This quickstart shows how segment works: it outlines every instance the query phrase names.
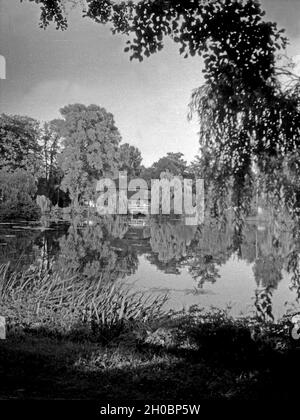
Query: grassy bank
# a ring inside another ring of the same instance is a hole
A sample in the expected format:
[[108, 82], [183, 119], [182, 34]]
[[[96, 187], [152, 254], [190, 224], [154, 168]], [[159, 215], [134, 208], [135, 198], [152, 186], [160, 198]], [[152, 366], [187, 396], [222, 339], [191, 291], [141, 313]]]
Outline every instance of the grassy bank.
[[253, 319], [233, 319], [224, 311], [205, 312], [195, 307], [188, 312], [163, 314], [162, 307], [163, 299], [153, 301], [145, 296], [126, 293], [121, 288], [90, 283], [85, 285], [77, 278], [64, 278], [63, 288], [60, 275], [54, 276], [47, 273], [48, 281], [43, 275], [30, 273], [19, 275], [9, 273], [7, 267], [2, 269], [1, 296], [1, 314], [7, 316], [8, 328], [7, 340], [0, 342], [0, 399], [41, 399], [64, 398], [68, 399], [127, 400], [136, 399], [182, 401], [206, 399], [277, 399], [284, 400], [296, 398], [298, 393], [299, 355], [297, 348], [290, 338], [287, 323], [283, 321], [276, 324], [262, 324]]

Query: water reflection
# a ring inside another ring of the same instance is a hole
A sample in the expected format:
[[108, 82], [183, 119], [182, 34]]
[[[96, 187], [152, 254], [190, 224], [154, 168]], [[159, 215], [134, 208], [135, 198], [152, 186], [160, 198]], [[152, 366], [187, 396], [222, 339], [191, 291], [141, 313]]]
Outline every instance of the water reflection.
[[[200, 294], [206, 289], [226, 282], [228, 289], [234, 270], [234, 263], [240, 268], [244, 264], [252, 269], [253, 295], [249, 296], [258, 317], [263, 320], [272, 320], [274, 293], [289, 272], [289, 287], [297, 304], [300, 294], [299, 271], [299, 242], [291, 221], [286, 217], [277, 215], [263, 221], [249, 220], [239, 227], [229, 220], [225, 224], [209, 218], [202, 226], [185, 226], [183, 221], [157, 217], [149, 218], [143, 225], [133, 226], [130, 218], [123, 216], [113, 216], [97, 217], [87, 220], [76, 219], [57, 224], [45, 224], [41, 227], [8, 224], [0, 226], [0, 262], [11, 261], [12, 268], [26, 268], [33, 264], [38, 264], [43, 268], [56, 268], [80, 273], [82, 278], [111, 284], [118, 279], [134, 279], [138, 283], [144, 276], [143, 263], [156, 268], [151, 281], [151, 287], [159, 286], [162, 279], [177, 277], [180, 282], [189, 277], [193, 283], [193, 288], [185, 291], [185, 294]], [[218, 288], [210, 288], [213, 293]], [[226, 267], [231, 269], [224, 274]], [[238, 301], [240, 296], [233, 296]]]
[[134, 249], [126, 244], [122, 247], [118, 247], [113, 244], [115, 238], [122, 239], [126, 233], [128, 228], [127, 220], [119, 217], [99, 219], [98, 223], [94, 222], [79, 229], [77, 224], [70, 225], [67, 234], [59, 240], [60, 251], [58, 255], [56, 263], [59, 269], [74, 272], [79, 272], [83, 278], [100, 280], [105, 283], [112, 282], [134, 273], [138, 266], [138, 262], [137, 255]]

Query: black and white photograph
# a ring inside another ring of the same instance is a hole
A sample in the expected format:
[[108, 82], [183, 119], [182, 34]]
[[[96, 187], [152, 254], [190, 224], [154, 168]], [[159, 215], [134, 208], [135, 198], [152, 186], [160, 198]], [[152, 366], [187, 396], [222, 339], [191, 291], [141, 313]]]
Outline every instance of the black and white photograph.
[[34, 408], [53, 414], [59, 401], [70, 409], [69, 416], [81, 408], [86, 418], [188, 415], [205, 420], [215, 409], [259, 412], [259, 405], [276, 410], [295, 406], [300, 389], [300, 0], [0, 0], [0, 414], [5, 406], [34, 414]]

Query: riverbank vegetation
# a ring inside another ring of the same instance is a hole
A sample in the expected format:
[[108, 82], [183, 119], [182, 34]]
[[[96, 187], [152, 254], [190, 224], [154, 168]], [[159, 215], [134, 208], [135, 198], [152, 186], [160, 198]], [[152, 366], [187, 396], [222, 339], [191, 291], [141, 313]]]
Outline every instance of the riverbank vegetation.
[[204, 310], [194, 306], [187, 311], [167, 312], [162, 309], [167, 297], [150, 298], [145, 295], [133, 293], [120, 286], [101, 287], [101, 282], [89, 284], [78, 279], [51, 273], [26, 272], [21, 274], [11, 273], [7, 265], [1, 267], [1, 313], [7, 319], [7, 340], [0, 342], [0, 398], [41, 398], [92, 399], [96, 398], [135, 399], [175, 400], [276, 398], [280, 395], [281, 400], [294, 398], [297, 388], [292, 388], [298, 376], [298, 352], [295, 341], [291, 339], [290, 332], [291, 325], [287, 319], [265, 323], [255, 317], [232, 318], [226, 310]]
[[9, 265], [1, 266], [1, 314], [7, 318], [7, 340], [0, 342], [0, 398], [72, 398], [87, 399], [100, 398], [173, 400], [202, 399], [253, 399], [276, 398], [280, 396], [281, 400], [294, 398], [296, 391], [293, 386], [298, 377], [298, 352], [296, 342], [290, 336], [291, 325], [287, 319], [265, 323], [255, 317], [232, 318], [227, 310], [204, 310], [194, 306], [187, 311], [167, 312], [162, 309], [167, 297], [150, 298], [145, 295], [133, 293], [121, 286], [101, 286], [101, 281], [88, 283], [75, 278], [49, 273], [28, 272], [20, 274], [9, 272]]

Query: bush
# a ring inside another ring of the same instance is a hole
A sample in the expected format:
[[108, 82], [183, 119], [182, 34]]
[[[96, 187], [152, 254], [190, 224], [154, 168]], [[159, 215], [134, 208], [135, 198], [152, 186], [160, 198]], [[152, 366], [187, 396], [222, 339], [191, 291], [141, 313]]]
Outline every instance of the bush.
[[13, 200], [7, 201], [0, 204], [0, 220], [11, 220], [15, 219], [34, 220], [38, 220], [41, 215], [40, 209], [36, 203], [28, 197], [28, 198], [23, 197], [21, 201]]
[[36, 191], [35, 179], [31, 174], [24, 170], [19, 169], [13, 172], [8, 172], [4, 170], [0, 170], [0, 220], [20, 219], [31, 220], [36, 220], [40, 218], [41, 213], [38, 206], [33, 199], [35, 195]]

